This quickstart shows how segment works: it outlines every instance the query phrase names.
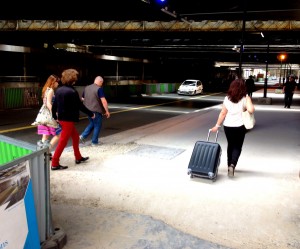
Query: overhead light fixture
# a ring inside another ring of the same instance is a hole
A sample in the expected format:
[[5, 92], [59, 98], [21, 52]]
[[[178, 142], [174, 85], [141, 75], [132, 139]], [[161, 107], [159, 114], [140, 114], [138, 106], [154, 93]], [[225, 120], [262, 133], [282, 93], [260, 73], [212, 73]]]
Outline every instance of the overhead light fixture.
[[57, 43], [53, 45], [54, 48], [60, 50], [64, 50], [70, 52], [74, 52], [87, 53], [88, 51], [87, 52], [87, 48], [86, 46], [82, 46], [76, 45], [72, 43]]
[[177, 18], [176, 12], [175, 11], [171, 12], [167, 10], [169, 9], [166, 7], [164, 8], [162, 8], [161, 11], [175, 18]]
[[146, 3], [149, 4], [150, 4], [150, 0], [141, 0], [141, 1]]
[[260, 33], [262, 38], [264, 38], [264, 35], [262, 31], [261, 33]]
[[233, 51], [240, 52], [240, 48], [236, 45], [234, 45], [234, 47], [232, 49]]

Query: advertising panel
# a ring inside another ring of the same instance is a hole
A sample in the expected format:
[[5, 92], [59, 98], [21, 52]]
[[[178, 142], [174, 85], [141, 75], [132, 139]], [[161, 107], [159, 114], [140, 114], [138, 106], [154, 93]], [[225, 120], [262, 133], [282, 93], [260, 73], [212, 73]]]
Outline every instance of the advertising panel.
[[40, 244], [36, 216], [32, 186], [29, 167], [29, 162], [26, 161], [6, 169], [0, 170], [0, 245], [0, 249], [40, 249]]

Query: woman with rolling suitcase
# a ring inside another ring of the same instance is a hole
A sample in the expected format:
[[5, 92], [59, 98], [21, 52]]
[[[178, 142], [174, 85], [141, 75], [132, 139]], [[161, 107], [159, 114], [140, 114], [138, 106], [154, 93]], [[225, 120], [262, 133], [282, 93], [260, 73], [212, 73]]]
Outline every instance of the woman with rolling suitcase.
[[228, 175], [229, 177], [233, 177], [242, 149], [246, 132], [247, 131], [243, 123], [242, 114], [245, 109], [250, 113], [254, 113], [254, 106], [250, 96], [247, 96], [247, 92], [245, 83], [243, 79], [236, 79], [231, 82], [227, 95], [224, 99], [222, 107], [215, 126], [211, 128], [211, 132], [217, 132], [223, 122], [224, 131], [227, 141], [227, 153]]

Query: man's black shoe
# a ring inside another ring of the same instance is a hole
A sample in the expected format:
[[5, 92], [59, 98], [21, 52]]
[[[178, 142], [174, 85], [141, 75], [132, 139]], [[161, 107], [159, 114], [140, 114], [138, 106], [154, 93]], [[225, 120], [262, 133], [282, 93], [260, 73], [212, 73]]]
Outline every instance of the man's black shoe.
[[88, 160], [90, 158], [88, 157], [82, 157], [81, 159], [77, 160], [75, 160], [76, 165], [77, 164], [81, 164], [79, 163], [84, 162]]
[[68, 168], [68, 166], [65, 166], [59, 165], [57, 166], [51, 166], [51, 170], [63, 170]]

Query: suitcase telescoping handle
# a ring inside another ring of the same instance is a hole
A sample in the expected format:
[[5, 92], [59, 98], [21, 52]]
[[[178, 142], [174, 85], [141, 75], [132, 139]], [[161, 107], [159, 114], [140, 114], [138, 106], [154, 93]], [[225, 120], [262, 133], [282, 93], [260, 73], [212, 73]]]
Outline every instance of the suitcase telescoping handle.
[[[217, 142], [218, 136], [219, 131], [217, 129], [215, 137], [215, 142]], [[211, 130], [212, 129], [209, 129], [207, 139], [207, 141], [209, 141]]]

